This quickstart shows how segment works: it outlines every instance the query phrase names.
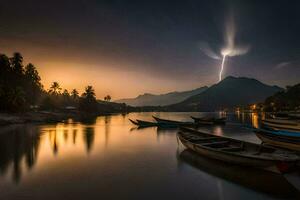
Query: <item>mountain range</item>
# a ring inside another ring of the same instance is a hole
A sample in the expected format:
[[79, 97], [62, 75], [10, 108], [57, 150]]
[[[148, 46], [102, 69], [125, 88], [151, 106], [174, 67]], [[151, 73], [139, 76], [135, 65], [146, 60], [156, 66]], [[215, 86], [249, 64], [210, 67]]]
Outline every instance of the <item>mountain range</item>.
[[158, 95], [147, 93], [140, 95], [135, 98], [130, 98], [117, 100], [114, 102], [119, 103], [126, 103], [127, 105], [134, 106], [164, 106], [181, 102], [190, 97], [196, 95], [200, 94], [208, 88], [209, 87], [205, 86], [192, 90], [188, 91], [176, 92], [172, 92]]
[[221, 110], [225, 108], [232, 108], [238, 106], [242, 106], [265, 101], [269, 97], [280, 91], [284, 90], [277, 86], [271, 86], [263, 83], [253, 78], [228, 76], [221, 81], [209, 87], [201, 87], [190, 91], [174, 92], [158, 95], [150, 94], [146, 93], [135, 98], [129, 99], [122, 99], [115, 102], [124, 103], [133, 106], [161, 106], [158, 110], [167, 111], [212, 111]]
[[242, 105], [246, 105], [255, 103], [262, 102], [268, 97], [283, 89], [277, 86], [273, 86], [267, 85], [255, 79], [243, 77], [237, 77], [229, 76], [224, 79], [216, 84], [213, 85], [203, 92], [192, 96], [179, 103], [171, 105], [165, 107], [166, 110], [171, 111], [212, 111], [221, 110], [225, 108], [232, 108], [236, 106]]

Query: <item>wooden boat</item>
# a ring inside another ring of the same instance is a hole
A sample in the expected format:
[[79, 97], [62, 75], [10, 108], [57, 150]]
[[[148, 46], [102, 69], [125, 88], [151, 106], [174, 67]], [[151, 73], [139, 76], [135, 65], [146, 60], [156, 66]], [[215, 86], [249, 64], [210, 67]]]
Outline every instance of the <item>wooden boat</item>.
[[131, 119], [128, 120], [133, 123], [135, 125], [139, 126], [138, 122]]
[[151, 122], [147, 121], [139, 120], [138, 119], [135, 121], [131, 119], [129, 119], [133, 124], [138, 126], [141, 127], [148, 127], [155, 126], [159, 125], [155, 122]]
[[291, 199], [299, 196], [299, 192], [293, 185], [288, 182], [282, 174], [277, 174], [272, 172], [244, 166], [234, 165], [217, 160], [198, 155], [198, 154], [188, 149], [186, 149], [181, 152], [178, 158], [180, 162], [181, 161], [195, 168], [218, 178], [238, 184], [253, 190], [268, 194], [278, 198], [286, 198]]
[[226, 122], [226, 118], [213, 118], [215, 117], [210, 118], [206, 118], [202, 117], [203, 118], [195, 117], [191, 116], [191, 117], [194, 121], [195, 123], [204, 124], [210, 125], [215, 124], [225, 124]]
[[169, 127], [167, 126], [173, 127], [184, 126], [195, 125], [195, 123], [191, 122], [184, 122], [172, 120], [157, 118], [159, 117], [152, 116], [157, 122], [159, 126], [164, 126]]
[[295, 132], [278, 130], [262, 129], [255, 129], [254, 132], [256, 133], [257, 137], [261, 139], [263, 141], [262, 142], [273, 145], [279, 147], [285, 148], [293, 150], [300, 151], [300, 132]]
[[272, 128], [275, 128], [283, 130], [294, 131], [300, 131], [300, 122], [295, 120], [279, 119], [264, 119], [266, 120], [262, 120], [262, 124]]
[[280, 172], [286, 172], [294, 166], [295, 166], [300, 159], [300, 157], [293, 152], [274, 148], [252, 143], [229, 138], [223, 137], [201, 132], [194, 129], [183, 127], [178, 134], [178, 136], [183, 145], [201, 155], [229, 163], [252, 167], [259, 168], [279, 173]]

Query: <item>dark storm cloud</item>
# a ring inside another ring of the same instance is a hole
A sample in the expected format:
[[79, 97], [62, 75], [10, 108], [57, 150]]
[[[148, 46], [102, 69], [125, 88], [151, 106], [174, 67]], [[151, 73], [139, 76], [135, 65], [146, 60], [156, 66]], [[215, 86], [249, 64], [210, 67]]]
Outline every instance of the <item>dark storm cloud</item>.
[[[199, 1], [77, 1], [13, 1], [2, 1], [0, 5], [0, 45], [5, 46], [15, 43], [17, 47], [22, 45], [31, 47], [33, 49], [38, 46], [38, 53], [42, 47], [47, 53], [43, 54], [44, 58], [59, 57], [79, 62], [83, 60], [88, 63], [96, 63], [100, 60], [109, 63], [114, 63], [113, 67], [124, 70], [135, 71], [163, 78], [177, 80], [178, 78], [200, 80], [204, 82], [211, 83], [217, 80], [220, 62], [209, 57], [202, 52], [198, 45], [204, 42], [210, 45], [213, 51], [219, 54], [223, 45], [224, 25], [229, 7], [235, 12], [237, 32], [236, 36], [237, 42], [243, 42], [251, 45], [251, 51], [242, 56], [229, 58], [224, 74], [258, 77], [264, 81], [280, 84], [292, 83], [300, 80], [290, 79], [289, 74], [275, 75], [269, 72], [280, 63], [299, 59], [300, 36], [300, 3], [296, 1], [260, 1], [256, 0], [240, 1], [219, 1], [215, 0]], [[299, 68], [294, 67], [291, 73], [300, 75]], [[294, 65], [297, 61], [289, 64]], [[211, 79], [215, 76], [215, 80]]]

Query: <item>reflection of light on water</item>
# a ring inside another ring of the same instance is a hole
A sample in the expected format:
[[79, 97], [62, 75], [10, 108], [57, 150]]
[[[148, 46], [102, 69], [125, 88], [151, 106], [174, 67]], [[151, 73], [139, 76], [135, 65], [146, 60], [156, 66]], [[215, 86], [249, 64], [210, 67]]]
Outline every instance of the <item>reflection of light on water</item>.
[[246, 113], [242, 112], [242, 123], [245, 123], [245, 114]]
[[236, 113], [238, 121], [240, 121], [240, 116], [241, 112], [238, 110], [237, 109]]
[[259, 119], [258, 121], [259, 118], [258, 113], [251, 113], [251, 118], [252, 126], [256, 128], [259, 128]]
[[261, 115], [261, 119], [264, 120], [265, 120], [266, 116], [264, 112], [262, 112]]
[[215, 127], [214, 126], [213, 132], [215, 135], [222, 136], [223, 134], [222, 128], [219, 126]]
[[227, 116], [227, 112], [225, 111], [220, 111], [219, 113], [219, 117], [226, 117]]

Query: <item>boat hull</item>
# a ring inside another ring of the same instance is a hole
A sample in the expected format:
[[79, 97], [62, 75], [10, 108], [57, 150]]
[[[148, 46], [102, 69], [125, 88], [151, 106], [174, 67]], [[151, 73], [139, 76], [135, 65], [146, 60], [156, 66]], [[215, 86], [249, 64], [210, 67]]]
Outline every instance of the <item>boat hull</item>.
[[288, 120], [276, 120], [268, 119], [266, 120], [262, 120], [262, 124], [267, 126], [273, 128], [284, 130], [291, 131], [300, 131], [300, 125], [296, 123], [292, 123], [286, 122], [286, 123], [284, 122]]
[[174, 128], [172, 127], [188, 126], [193, 126], [196, 124], [192, 122], [185, 122], [177, 121], [169, 120], [158, 118], [154, 116], [152, 117], [157, 121], [158, 125], [158, 126], [163, 127], [170, 127]]
[[275, 146], [292, 150], [300, 151], [300, 143], [299, 139], [297, 140], [292, 139], [294, 138], [283, 137], [273, 136], [270, 134], [268, 134], [260, 132], [256, 132], [257, 137], [265, 143]]
[[226, 124], [226, 118], [207, 118], [209, 119], [195, 117], [191, 116], [191, 117], [194, 121], [195, 123], [205, 125], [222, 125]]
[[200, 155], [204, 156], [218, 160], [228, 163], [239, 165], [252, 167], [264, 169], [270, 171], [277, 173], [281, 173], [277, 167], [278, 162], [267, 160], [249, 158], [235, 155], [227, 154], [222, 153], [224, 152], [213, 151], [203, 148], [202, 147], [186, 141], [187, 140], [181, 139], [180, 139], [183, 145], [187, 148], [199, 154]]

